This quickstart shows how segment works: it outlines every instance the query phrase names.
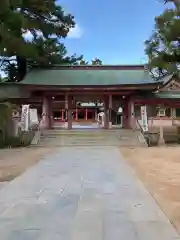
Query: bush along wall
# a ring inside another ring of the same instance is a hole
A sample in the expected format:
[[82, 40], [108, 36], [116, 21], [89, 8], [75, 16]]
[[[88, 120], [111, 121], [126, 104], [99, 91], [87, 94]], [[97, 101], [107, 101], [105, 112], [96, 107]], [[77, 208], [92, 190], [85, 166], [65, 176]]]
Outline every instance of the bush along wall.
[[12, 131], [12, 113], [14, 109], [17, 106], [15, 106], [8, 102], [2, 102], [4, 103], [0, 103], [0, 148], [8, 148], [23, 147], [27, 146], [32, 143], [31, 142], [34, 136], [34, 134], [31, 130], [31, 132], [22, 132], [20, 131], [18, 136], [13, 136], [11, 135]]
[[12, 117], [12, 104], [11, 104], [7, 102], [2, 102], [4, 103], [0, 103], [0, 140], [1, 142], [5, 141], [8, 136], [8, 127], [11, 121]]

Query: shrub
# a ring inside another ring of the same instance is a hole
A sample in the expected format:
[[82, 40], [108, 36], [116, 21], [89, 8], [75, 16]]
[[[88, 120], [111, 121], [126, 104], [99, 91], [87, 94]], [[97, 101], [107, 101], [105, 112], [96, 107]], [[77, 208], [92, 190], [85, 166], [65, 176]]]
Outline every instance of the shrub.
[[34, 133], [32, 132], [21, 132], [19, 136], [13, 137], [8, 137], [4, 139], [0, 139], [0, 148], [10, 148], [25, 147], [31, 144], [31, 142], [34, 136]]
[[8, 127], [10, 122], [12, 118], [12, 106], [11, 104], [7, 102], [2, 102], [4, 103], [0, 103], [0, 136], [1, 140], [6, 138], [8, 134]]
[[8, 148], [19, 147], [21, 146], [21, 142], [19, 137], [8, 137], [2, 140], [1, 138], [0, 144], [0, 148]]

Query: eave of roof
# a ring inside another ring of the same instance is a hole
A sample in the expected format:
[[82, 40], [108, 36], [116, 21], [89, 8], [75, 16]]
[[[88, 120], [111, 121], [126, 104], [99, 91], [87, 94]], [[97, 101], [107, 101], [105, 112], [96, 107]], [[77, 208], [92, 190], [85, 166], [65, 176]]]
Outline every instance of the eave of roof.
[[165, 92], [167, 93], [163, 92], [165, 93], [154, 93], [154, 94], [157, 98], [170, 99], [180, 99], [180, 93], [171, 93]]
[[23, 81], [18, 84], [29, 85], [56, 86], [67, 87], [67, 86], [71, 87], [80, 86], [96, 86], [94, 87], [101, 86], [122, 86], [154, 84], [155, 83], [154, 79], [150, 76], [149, 72], [144, 69], [144, 66], [140, 65], [130, 66], [108, 66], [103, 66], [62, 66], [57, 68], [55, 67], [43, 69], [38, 68], [29, 72], [25, 77]]
[[24, 87], [16, 83], [12, 83], [4, 82], [2, 83], [0, 83], [0, 99], [4, 99], [17, 98], [28, 98], [30, 96], [30, 92], [26, 89], [24, 89]]

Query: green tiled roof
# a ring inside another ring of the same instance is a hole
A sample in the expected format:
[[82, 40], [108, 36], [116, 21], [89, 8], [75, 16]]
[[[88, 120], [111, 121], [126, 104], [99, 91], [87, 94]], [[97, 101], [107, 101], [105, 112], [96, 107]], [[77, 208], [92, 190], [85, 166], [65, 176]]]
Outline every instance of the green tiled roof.
[[28, 73], [24, 79], [20, 84], [41, 85], [65, 86], [78, 86], [85, 85], [89, 86], [93, 85], [100, 86], [114, 85], [137, 84], [142, 84], [155, 83], [151, 77], [148, 72], [143, 69], [126, 69], [128, 70], [120, 69], [96, 69], [98, 70], [90, 69], [55, 69], [39, 69], [33, 70]]
[[157, 98], [172, 99], [180, 99], [180, 92], [178, 93], [166, 92], [162, 92], [164, 93], [155, 93], [155, 95]]
[[28, 98], [30, 95], [30, 93], [26, 90], [21, 87], [23, 86], [20, 86], [14, 83], [0, 83], [0, 99], [18, 98]]

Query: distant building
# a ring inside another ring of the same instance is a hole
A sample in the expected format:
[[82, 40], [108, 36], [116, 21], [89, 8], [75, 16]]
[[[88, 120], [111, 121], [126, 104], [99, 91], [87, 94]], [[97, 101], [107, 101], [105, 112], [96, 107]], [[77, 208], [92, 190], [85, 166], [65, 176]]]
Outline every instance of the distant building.
[[135, 126], [137, 120], [140, 120], [140, 107], [147, 104], [148, 116], [148, 124], [152, 126], [157, 126], [161, 124], [169, 126], [179, 124], [180, 112], [180, 83], [179, 78], [169, 75], [157, 81], [153, 79], [143, 65], [115, 66], [104, 65], [98, 66], [93, 66], [55, 66], [51, 68], [37, 69], [31, 71], [25, 76], [24, 80], [18, 83], [0, 83], [0, 98], [3, 100], [8, 100], [19, 105], [24, 104], [29, 104], [33, 108], [37, 108], [38, 114], [42, 119], [46, 128], [51, 128], [57, 123], [63, 123], [66, 119], [67, 123], [64, 126], [71, 130], [73, 122], [95, 122], [97, 119], [97, 114], [102, 111], [104, 112], [104, 128], [107, 129], [115, 125], [124, 128], [131, 128]]

